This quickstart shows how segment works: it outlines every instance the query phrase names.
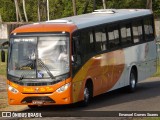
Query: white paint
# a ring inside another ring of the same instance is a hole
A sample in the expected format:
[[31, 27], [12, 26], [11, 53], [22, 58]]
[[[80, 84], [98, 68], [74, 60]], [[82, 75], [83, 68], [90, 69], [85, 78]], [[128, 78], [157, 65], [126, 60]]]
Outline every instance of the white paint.
[[[123, 72], [120, 78], [114, 86], [110, 91], [125, 86], [129, 85], [129, 81], [130, 73], [132, 66], [135, 65], [137, 67], [138, 71], [138, 82], [139, 82], [146, 79], [147, 78], [152, 75], [156, 72], [156, 60], [157, 56], [156, 47], [155, 41], [151, 41], [151, 42], [138, 45], [126, 48], [123, 49], [125, 57], [125, 67]], [[145, 51], [145, 47], [148, 43], [149, 49], [146, 55]]]
[[[114, 9], [113, 11], [116, 13], [112, 14], [111, 14], [100, 12], [102, 14], [95, 14], [91, 13], [79, 15], [78, 16], [74, 16], [58, 19], [56, 20], [64, 20], [71, 21], [79, 28], [77, 29], [85, 28], [91, 26], [98, 25], [96, 24], [102, 23], [100, 24], [108, 23], [124, 19], [127, 19], [140, 16], [145, 15], [152, 14], [152, 11], [145, 9], [135, 9], [137, 10], [133, 9]], [[110, 11], [112, 10], [110, 9], [109, 9]]]

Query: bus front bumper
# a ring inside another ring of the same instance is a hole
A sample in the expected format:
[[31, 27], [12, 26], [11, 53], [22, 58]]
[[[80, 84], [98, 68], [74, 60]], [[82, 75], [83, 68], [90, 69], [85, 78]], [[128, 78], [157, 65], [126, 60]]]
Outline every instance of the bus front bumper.
[[57, 92], [57, 91], [50, 93], [22, 93], [21, 92], [13, 93], [12, 91], [8, 90], [8, 103], [11, 105], [59, 105], [70, 104], [72, 103], [71, 94], [71, 86], [69, 87], [64, 91], [62, 92]]

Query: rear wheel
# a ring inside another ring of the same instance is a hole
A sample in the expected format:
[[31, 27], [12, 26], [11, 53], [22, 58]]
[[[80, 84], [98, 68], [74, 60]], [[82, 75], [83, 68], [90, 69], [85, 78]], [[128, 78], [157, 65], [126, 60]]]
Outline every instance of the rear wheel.
[[137, 78], [136, 73], [134, 69], [132, 69], [130, 75], [130, 82], [128, 88], [129, 92], [134, 92], [136, 90], [137, 84]]

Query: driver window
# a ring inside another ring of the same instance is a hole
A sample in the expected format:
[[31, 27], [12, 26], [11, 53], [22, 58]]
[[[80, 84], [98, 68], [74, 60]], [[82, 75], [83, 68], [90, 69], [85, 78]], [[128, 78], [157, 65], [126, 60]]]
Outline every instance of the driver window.
[[72, 56], [71, 60], [72, 58], [72, 63], [73, 63], [79, 66], [80, 64], [81, 66], [81, 61], [82, 63], [81, 58], [82, 54], [81, 56], [80, 43], [80, 37], [78, 33], [75, 33], [73, 36], [72, 49]]

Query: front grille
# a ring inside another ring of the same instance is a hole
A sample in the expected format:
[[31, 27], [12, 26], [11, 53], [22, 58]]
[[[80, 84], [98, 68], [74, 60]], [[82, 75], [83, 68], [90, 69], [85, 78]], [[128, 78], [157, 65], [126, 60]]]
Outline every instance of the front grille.
[[40, 82], [38, 83], [22, 83], [19, 85], [26, 86], [43, 86], [55, 84], [55, 82]]
[[42, 101], [46, 103], [55, 103], [55, 101], [49, 97], [47, 96], [33, 96], [29, 97], [25, 97], [21, 102], [22, 103], [32, 103], [32, 101]]

